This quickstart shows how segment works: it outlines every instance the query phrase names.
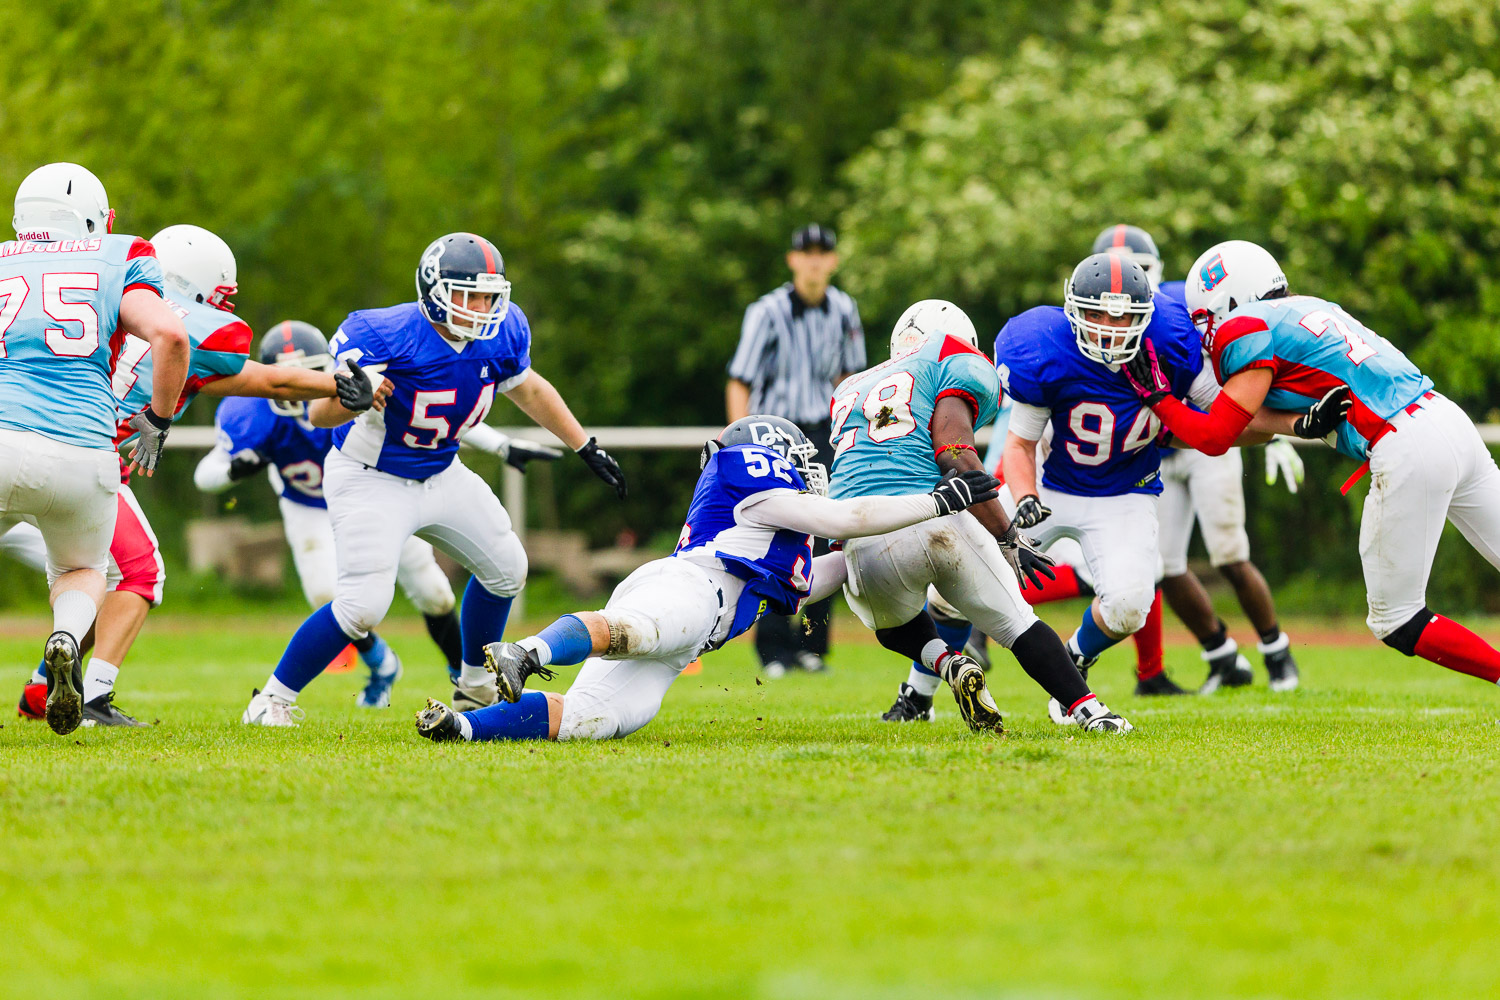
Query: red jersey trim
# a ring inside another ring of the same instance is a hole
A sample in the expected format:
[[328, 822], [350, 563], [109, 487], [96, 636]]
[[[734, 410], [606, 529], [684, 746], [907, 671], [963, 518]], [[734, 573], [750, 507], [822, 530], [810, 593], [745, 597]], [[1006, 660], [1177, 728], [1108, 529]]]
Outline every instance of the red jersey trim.
[[989, 361], [988, 356], [966, 342], [951, 336], [947, 336], [939, 356], [938, 360], [941, 361], [953, 356], [966, 353], [976, 355]]
[[127, 285], [122, 291], [122, 296], [132, 290], [137, 289], [145, 289], [157, 294], [160, 298], [162, 295], [162, 291], [150, 283], [142, 282], [137, 282]]
[[148, 241], [140, 237], [136, 237], [130, 247], [126, 259], [128, 261], [140, 257], [156, 257], [154, 246]]
[[1213, 332], [1211, 352], [1216, 374], [1221, 374], [1220, 362], [1223, 350], [1231, 343], [1248, 334], [1269, 330], [1268, 325], [1261, 318], [1250, 316], [1234, 316], [1215, 328]]
[[945, 397], [957, 397], [963, 399], [969, 406], [973, 420], [977, 423], [979, 414], [979, 407], [977, 401], [973, 395], [967, 391], [959, 388], [951, 388], [941, 391], [934, 400], [934, 406]]
[[234, 320], [217, 329], [207, 338], [199, 344], [197, 349], [247, 355], [254, 334], [245, 322]]

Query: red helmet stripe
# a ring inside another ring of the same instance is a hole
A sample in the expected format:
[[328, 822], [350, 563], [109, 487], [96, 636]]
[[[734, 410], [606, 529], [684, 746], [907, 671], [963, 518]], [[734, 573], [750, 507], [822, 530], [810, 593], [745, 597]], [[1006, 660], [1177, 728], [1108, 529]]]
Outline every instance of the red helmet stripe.
[[1111, 282], [1111, 291], [1117, 293], [1122, 290], [1123, 278], [1120, 256], [1116, 254], [1110, 254]]
[[1118, 224], [1115, 228], [1112, 245], [1114, 247], [1124, 247], [1126, 244], [1128, 227], [1124, 224]]
[[285, 348], [285, 352], [290, 352], [293, 344], [293, 330], [291, 321], [284, 321], [281, 325], [281, 331], [283, 336]]
[[496, 273], [496, 266], [494, 256], [487, 241], [475, 234], [469, 233], [468, 235], [473, 237], [483, 252], [487, 273], [492, 274]]

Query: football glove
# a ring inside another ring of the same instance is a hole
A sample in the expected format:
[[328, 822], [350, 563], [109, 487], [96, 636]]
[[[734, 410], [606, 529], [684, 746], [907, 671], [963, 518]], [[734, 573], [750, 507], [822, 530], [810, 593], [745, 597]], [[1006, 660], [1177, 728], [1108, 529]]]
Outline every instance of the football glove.
[[1265, 445], [1265, 480], [1267, 485], [1274, 485], [1280, 476], [1290, 494], [1296, 494], [1305, 476], [1304, 464], [1296, 449], [1287, 438], [1276, 437]]
[[939, 517], [955, 513], [975, 504], [986, 502], [997, 498], [1000, 485], [998, 480], [982, 470], [968, 470], [945, 477], [930, 494], [936, 502]]
[[1033, 493], [1021, 498], [1012, 517], [1012, 523], [1019, 529], [1028, 529], [1040, 523], [1050, 516], [1052, 511], [1040, 502], [1039, 497]]
[[1033, 540], [1021, 534], [1013, 522], [1005, 533], [998, 539], [1002, 554], [1017, 576], [1020, 586], [1024, 589], [1029, 585], [1040, 589], [1043, 585], [1041, 577], [1045, 577], [1049, 580], [1055, 580], [1054, 561], [1039, 550]]
[[374, 402], [374, 387], [369, 377], [355, 360], [351, 359], [347, 362], [350, 373], [336, 372], [334, 376], [338, 401], [349, 411], [359, 413], [370, 409]]
[[1122, 370], [1138, 398], [1150, 408], [1172, 394], [1170, 382], [1162, 371], [1153, 345], [1150, 340], [1143, 339], [1140, 348], [1134, 357], [1122, 366]]
[[563, 452], [558, 449], [514, 438], [510, 438], [501, 444], [498, 454], [511, 466], [524, 473], [527, 462], [535, 460], [553, 461], [562, 456]]
[[627, 496], [627, 485], [622, 471], [615, 460], [605, 451], [597, 446], [597, 438], [591, 437], [584, 445], [577, 449], [576, 453], [600, 479], [615, 489], [618, 498], [623, 499]]
[[1297, 437], [1309, 439], [1321, 439], [1334, 432], [1345, 419], [1353, 401], [1347, 385], [1339, 385], [1327, 392], [1305, 415], [1298, 417], [1294, 423], [1293, 430]]
[[228, 473], [228, 477], [231, 482], [240, 481], [265, 468], [267, 464], [267, 460], [254, 451], [247, 449], [238, 453], [231, 458]]
[[171, 425], [171, 419], [159, 417], [149, 406], [129, 421], [128, 425], [140, 434], [130, 456], [130, 470], [139, 469], [148, 476], [152, 476], [161, 456]]

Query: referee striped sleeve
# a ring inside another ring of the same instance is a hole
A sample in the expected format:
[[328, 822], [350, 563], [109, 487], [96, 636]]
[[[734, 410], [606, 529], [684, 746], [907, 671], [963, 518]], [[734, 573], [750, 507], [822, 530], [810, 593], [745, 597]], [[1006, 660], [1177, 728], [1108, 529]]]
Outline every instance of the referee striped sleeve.
[[763, 380], [765, 373], [765, 358], [772, 346], [771, 325], [767, 300], [763, 298], [751, 303], [745, 312], [740, 338], [736, 351], [727, 368], [729, 376], [750, 385], [756, 385]]
[[844, 307], [844, 334], [842, 360], [843, 373], [851, 373], [863, 371], [867, 366], [865, 339], [861, 321], [855, 300], [845, 293], [841, 293]]

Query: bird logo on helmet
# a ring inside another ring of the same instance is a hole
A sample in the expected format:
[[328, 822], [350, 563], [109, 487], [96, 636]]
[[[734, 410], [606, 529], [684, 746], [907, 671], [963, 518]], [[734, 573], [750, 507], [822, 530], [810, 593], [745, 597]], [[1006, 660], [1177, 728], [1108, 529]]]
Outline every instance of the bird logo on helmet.
[[1154, 292], [1143, 268], [1131, 258], [1117, 253], [1094, 253], [1079, 263], [1064, 286], [1064, 312], [1075, 333], [1077, 346], [1086, 357], [1103, 364], [1124, 365], [1138, 353], [1142, 337], [1154, 311]]
[[1252, 302], [1283, 297], [1287, 294], [1288, 284], [1283, 270], [1271, 254], [1256, 244], [1241, 240], [1231, 240], [1213, 246], [1201, 255], [1189, 271], [1184, 291], [1185, 302], [1193, 321], [1201, 331], [1205, 348], [1212, 351], [1215, 332], [1233, 310]]
[[419, 308], [428, 321], [445, 330], [454, 340], [487, 340], [496, 337], [509, 310], [511, 286], [505, 276], [504, 262], [498, 250], [488, 240], [470, 233], [452, 233], [432, 242], [422, 254], [416, 273]]
[[1097, 236], [1092, 248], [1093, 253], [1110, 252], [1128, 256], [1143, 268], [1153, 289], [1159, 285], [1163, 270], [1163, 262], [1152, 235], [1140, 227], [1124, 224], [1117, 224], [1105, 228]]
[[[332, 372], [336, 363], [330, 352], [328, 340], [318, 328], [304, 321], [286, 320], [275, 325], [264, 335], [260, 343], [259, 354], [261, 364], [303, 368], [317, 371]], [[286, 416], [304, 417], [307, 405], [301, 400], [273, 400], [269, 402], [274, 412]]]
[[796, 425], [783, 418], [771, 415], [757, 414], [742, 418], [730, 424], [715, 439], [705, 443], [700, 456], [700, 469], [706, 466], [710, 458], [720, 449], [745, 444], [754, 444], [770, 449], [785, 458], [802, 476], [809, 490], [819, 495], [827, 494], [828, 474], [826, 466], [815, 461], [818, 449]]
[[893, 327], [890, 344], [890, 357], [895, 358], [904, 357], [916, 351], [934, 335], [952, 336], [966, 343], [976, 351], [980, 350], [977, 332], [972, 322], [962, 309], [947, 300], [927, 299], [918, 301], [906, 309]]

